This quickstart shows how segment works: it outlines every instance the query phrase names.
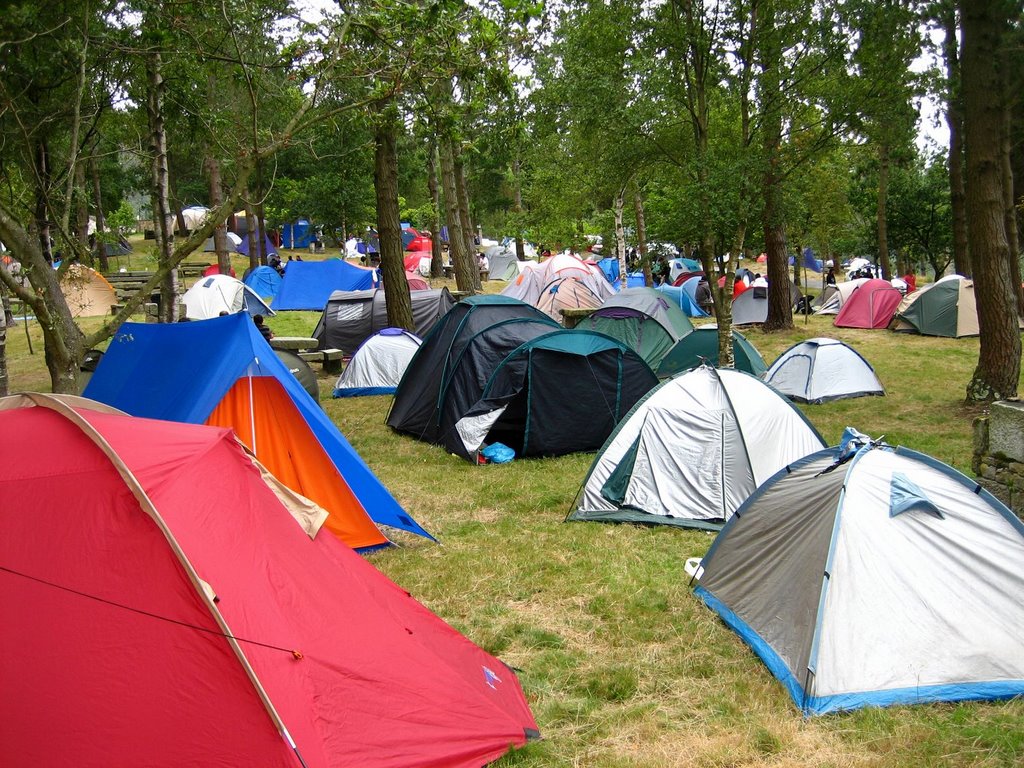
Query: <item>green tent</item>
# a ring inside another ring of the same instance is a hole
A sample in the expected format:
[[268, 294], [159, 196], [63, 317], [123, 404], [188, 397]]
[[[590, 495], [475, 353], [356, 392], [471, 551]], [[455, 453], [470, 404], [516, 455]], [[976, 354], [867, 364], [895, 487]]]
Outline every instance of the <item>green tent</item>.
[[955, 338], [980, 335], [972, 280], [956, 275], [950, 275], [929, 286], [924, 287], [906, 296], [898, 307], [890, 328], [899, 331], [915, 332], [925, 335]]
[[653, 370], [657, 370], [664, 356], [678, 340], [684, 337], [693, 330], [693, 326], [686, 314], [655, 289], [646, 287], [626, 288], [609, 299], [599, 308], [579, 324], [579, 328], [595, 331], [615, 338], [638, 353]]
[[[659, 377], [666, 377], [697, 367], [705, 362], [713, 366], [719, 365], [718, 333], [717, 324], [702, 325], [675, 343], [662, 360], [657, 372]], [[767, 366], [763, 358], [753, 345], [739, 332], [733, 329], [733, 343], [734, 368], [758, 377], [766, 372]]]

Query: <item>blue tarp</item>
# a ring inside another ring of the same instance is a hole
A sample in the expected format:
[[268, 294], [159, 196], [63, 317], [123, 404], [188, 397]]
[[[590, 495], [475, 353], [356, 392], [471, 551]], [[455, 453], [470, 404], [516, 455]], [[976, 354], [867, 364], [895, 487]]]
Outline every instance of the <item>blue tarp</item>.
[[112, 406], [136, 416], [202, 425], [238, 379], [246, 375], [274, 377], [279, 381], [314, 436], [371, 519], [382, 524], [432, 538], [396, 501], [314, 400], [279, 359], [247, 314], [238, 313], [208, 320], [166, 324], [124, 323], [119, 329], [82, 395]]
[[291, 261], [287, 264], [284, 278], [274, 304], [275, 311], [288, 310], [302, 310], [323, 311], [332, 292], [339, 291], [369, 290], [375, 287], [375, 271], [352, 265], [338, 259], [329, 259], [324, 261]]
[[269, 303], [278, 293], [283, 280], [276, 270], [268, 266], [260, 266], [248, 274], [243, 282], [259, 296]]
[[307, 248], [311, 243], [317, 239], [315, 230], [310, 226], [310, 222], [305, 219], [300, 219], [293, 223], [284, 225], [281, 234], [282, 248], [294, 249]]

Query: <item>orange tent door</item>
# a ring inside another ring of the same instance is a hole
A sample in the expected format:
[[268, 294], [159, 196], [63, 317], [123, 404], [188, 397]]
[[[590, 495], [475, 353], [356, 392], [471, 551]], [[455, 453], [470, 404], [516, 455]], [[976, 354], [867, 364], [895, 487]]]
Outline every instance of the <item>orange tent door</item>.
[[330, 513], [325, 526], [352, 548], [367, 548], [388, 543], [387, 539], [376, 526], [318, 442], [285, 390], [275, 378], [260, 376], [239, 378], [207, 419], [206, 424], [232, 428], [241, 441], [253, 451], [259, 461], [284, 485], [317, 503]]

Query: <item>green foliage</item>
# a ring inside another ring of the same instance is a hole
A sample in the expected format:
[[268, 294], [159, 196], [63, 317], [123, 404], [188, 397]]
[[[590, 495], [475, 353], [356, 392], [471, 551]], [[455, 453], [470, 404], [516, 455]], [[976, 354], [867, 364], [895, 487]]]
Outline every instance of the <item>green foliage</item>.
[[137, 216], [135, 211], [131, 204], [126, 200], [122, 200], [116, 210], [108, 215], [106, 221], [108, 227], [119, 235], [123, 237], [136, 231], [137, 225]]

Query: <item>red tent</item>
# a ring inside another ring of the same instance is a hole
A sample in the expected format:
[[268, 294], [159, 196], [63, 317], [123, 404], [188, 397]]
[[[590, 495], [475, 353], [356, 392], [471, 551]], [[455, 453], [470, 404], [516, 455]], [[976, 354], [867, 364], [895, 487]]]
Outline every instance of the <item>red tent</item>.
[[25, 395], [0, 399], [0, 430], [18, 447], [0, 466], [0, 603], [3, 607], [0, 658], [1, 765], [238, 765], [325, 768], [332, 766], [481, 766], [534, 735], [536, 727], [514, 673], [424, 608], [331, 534], [316, 531], [324, 511], [280, 485], [247, 453], [227, 429], [133, 418], [81, 398]]
[[902, 293], [888, 281], [876, 278], [868, 280], [858, 286], [843, 304], [834, 321], [834, 326], [839, 327], [874, 329], [887, 328], [902, 298]]
[[[220, 269], [218, 264], [212, 264], [202, 271], [202, 276], [207, 277], [213, 275], [220, 274]], [[232, 277], [236, 277], [235, 270], [230, 266], [228, 274]]]

